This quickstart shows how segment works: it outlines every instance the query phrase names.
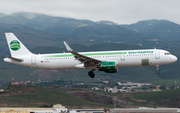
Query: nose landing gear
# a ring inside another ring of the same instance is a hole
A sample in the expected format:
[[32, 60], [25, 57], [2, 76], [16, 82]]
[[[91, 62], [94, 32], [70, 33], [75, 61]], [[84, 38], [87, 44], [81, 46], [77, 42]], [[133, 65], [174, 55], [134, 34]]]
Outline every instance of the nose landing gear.
[[156, 69], [157, 69], [156, 73], [159, 74], [160, 73], [159, 69], [159, 65], [156, 65]]
[[96, 75], [92, 72], [95, 70], [92, 70], [88, 72], [88, 75], [92, 78], [96, 77], [94, 76]]

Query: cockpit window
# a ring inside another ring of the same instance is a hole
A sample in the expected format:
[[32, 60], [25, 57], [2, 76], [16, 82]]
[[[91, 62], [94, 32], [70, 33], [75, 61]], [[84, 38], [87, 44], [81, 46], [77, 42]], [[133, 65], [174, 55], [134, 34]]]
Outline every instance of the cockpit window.
[[165, 55], [169, 55], [171, 53], [165, 53]]

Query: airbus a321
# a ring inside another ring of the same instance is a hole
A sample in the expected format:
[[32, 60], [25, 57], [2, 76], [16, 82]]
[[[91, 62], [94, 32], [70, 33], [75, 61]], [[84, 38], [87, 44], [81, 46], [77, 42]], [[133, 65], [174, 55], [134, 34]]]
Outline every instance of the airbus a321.
[[76, 52], [71, 49], [65, 41], [64, 44], [67, 49], [70, 53], [66, 53], [44, 54], [34, 54], [30, 52], [16, 36], [12, 33], [5, 33], [11, 56], [7, 56], [2, 61], [18, 65], [30, 67], [35, 68], [52, 70], [71, 69], [89, 69], [88, 75], [92, 78], [96, 77], [93, 71], [96, 70], [103, 71], [107, 73], [117, 73], [118, 71], [118, 67], [122, 67], [141, 66], [156, 66], [157, 70], [156, 73], [159, 74], [160, 72], [158, 68], [160, 64], [161, 65], [169, 64], [177, 61], [177, 57], [169, 53], [168, 51], [159, 49], [153, 49], [131, 50], [111, 51], [89, 52]]

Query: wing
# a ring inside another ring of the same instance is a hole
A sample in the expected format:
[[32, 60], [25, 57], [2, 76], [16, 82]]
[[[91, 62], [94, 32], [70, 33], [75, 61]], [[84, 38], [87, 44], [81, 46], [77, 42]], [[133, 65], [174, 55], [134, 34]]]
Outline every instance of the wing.
[[72, 50], [64, 40], [64, 44], [68, 51], [73, 54], [74, 56], [75, 54], [74, 58], [75, 56], [75, 59], [79, 60], [82, 64], [83, 62], [85, 67], [91, 66], [95, 66], [95, 67], [101, 64], [102, 61], [95, 59], [92, 58], [78, 53]]

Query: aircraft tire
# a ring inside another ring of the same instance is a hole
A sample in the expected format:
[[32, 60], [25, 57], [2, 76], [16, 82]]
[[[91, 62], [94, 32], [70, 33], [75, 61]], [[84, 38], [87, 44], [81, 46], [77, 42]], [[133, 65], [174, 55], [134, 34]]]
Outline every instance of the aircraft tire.
[[158, 70], [155, 72], [158, 74], [161, 72]]
[[92, 72], [94, 71], [89, 71], [88, 74], [91, 78], [94, 78], [95, 76], [96, 75]]

